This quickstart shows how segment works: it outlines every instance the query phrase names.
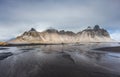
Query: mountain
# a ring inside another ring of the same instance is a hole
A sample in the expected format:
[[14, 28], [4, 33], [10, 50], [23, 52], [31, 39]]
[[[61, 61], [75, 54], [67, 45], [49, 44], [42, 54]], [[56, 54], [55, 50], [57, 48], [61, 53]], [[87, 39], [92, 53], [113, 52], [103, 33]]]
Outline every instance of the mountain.
[[5, 42], [0, 42], [0, 46], [4, 46], [9, 45]]
[[71, 32], [73, 31], [65, 31], [63, 30], [59, 31], [55, 29], [48, 29], [42, 32], [39, 32], [37, 31], [33, 28], [31, 28], [31, 30], [25, 32], [21, 35], [10, 41], [8, 42], [11, 43], [69, 43], [84, 42], [112, 42], [115, 40], [112, 40], [108, 32], [106, 32], [108, 31], [104, 29], [99, 27], [99, 25], [95, 25], [94, 28], [89, 27], [86, 29], [84, 29], [84, 30], [77, 33]]
[[79, 40], [79, 41], [86, 42], [112, 42], [113, 41], [110, 36], [108, 32], [106, 31], [108, 30], [102, 29], [98, 26], [100, 25], [95, 25], [94, 28], [89, 27], [86, 29], [82, 31], [77, 33], [80, 37]]

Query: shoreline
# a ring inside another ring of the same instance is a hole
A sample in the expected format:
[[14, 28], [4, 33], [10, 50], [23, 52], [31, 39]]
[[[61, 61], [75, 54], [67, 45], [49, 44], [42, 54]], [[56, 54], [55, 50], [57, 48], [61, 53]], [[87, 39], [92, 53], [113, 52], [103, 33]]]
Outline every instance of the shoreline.
[[32, 43], [28, 44], [10, 44], [4, 45], [0, 45], [0, 47], [7, 47], [20, 46], [26, 46], [39, 45], [63, 45], [65, 44], [55, 43], [56, 44], [50, 43]]
[[90, 44], [103, 43], [116, 43], [120, 44], [119, 42], [83, 42], [69, 43], [7, 43], [7, 42], [4, 44], [0, 44], [0, 47], [6, 47], [19, 46], [26, 46], [39, 45], [64, 45], [73, 44], [77, 45], [86, 44]]

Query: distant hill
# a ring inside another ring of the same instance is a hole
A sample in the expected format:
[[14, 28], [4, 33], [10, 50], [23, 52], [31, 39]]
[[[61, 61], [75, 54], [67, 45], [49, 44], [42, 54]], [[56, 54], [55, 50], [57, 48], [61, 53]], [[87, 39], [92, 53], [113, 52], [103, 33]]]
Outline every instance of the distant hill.
[[99, 25], [95, 25], [93, 28], [89, 27], [85, 29], [84, 30], [77, 33], [75, 33], [71, 31], [65, 31], [63, 30], [59, 31], [55, 29], [48, 29], [42, 32], [39, 32], [37, 31], [33, 28], [31, 28], [31, 30], [25, 32], [21, 35], [10, 41], [8, 42], [11, 43], [70, 43], [85, 42], [112, 42], [115, 40], [111, 39], [111, 38], [108, 32], [106, 32], [108, 31], [104, 29], [99, 27]]

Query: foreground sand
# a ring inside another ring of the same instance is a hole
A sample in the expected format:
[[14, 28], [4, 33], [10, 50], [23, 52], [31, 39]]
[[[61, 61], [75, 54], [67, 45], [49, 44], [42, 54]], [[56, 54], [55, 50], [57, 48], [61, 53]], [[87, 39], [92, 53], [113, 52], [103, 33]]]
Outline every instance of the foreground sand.
[[[0, 53], [1, 57], [0, 64], [0, 77], [120, 77], [120, 71], [119, 67], [120, 63], [118, 60], [119, 60], [119, 57], [117, 57], [117, 58], [113, 56], [103, 52], [95, 50], [91, 50], [92, 48], [96, 46], [97, 47], [99, 46], [99, 42], [98, 44], [91, 44], [83, 45], [85, 44], [79, 45], [44, 45], [30, 46], [26, 46], [8, 47], [1, 47], [1, 52], [11, 52], [11, 53]], [[113, 61], [114, 59], [114, 63]], [[12, 52], [12, 55], [11, 54]]]

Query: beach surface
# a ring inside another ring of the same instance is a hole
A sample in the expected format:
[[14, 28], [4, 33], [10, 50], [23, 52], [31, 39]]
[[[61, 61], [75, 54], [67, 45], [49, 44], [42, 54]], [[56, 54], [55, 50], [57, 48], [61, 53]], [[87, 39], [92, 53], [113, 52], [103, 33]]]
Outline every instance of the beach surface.
[[120, 53], [118, 52], [120, 47], [118, 43], [88, 43], [84, 44], [77, 44], [59, 45], [34, 45], [24, 46], [4, 47], [0, 47], [0, 77], [120, 77], [120, 67], [119, 69], [120, 63]]

